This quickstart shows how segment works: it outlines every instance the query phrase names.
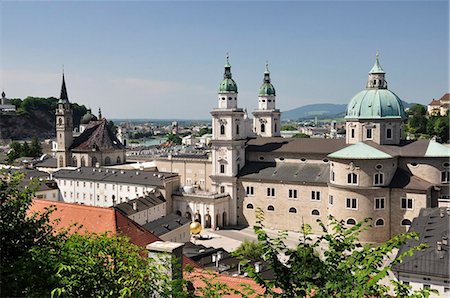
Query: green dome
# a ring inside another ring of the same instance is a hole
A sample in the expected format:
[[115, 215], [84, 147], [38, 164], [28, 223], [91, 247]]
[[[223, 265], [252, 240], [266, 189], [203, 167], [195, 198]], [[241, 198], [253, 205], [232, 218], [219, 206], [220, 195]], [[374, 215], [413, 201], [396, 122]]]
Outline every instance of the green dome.
[[270, 83], [266, 82], [264, 83], [263, 83], [259, 90], [259, 95], [262, 96], [274, 96], [276, 95], [274, 86]]
[[219, 93], [238, 92], [237, 88], [237, 84], [235, 82], [232, 78], [224, 78], [220, 84], [219, 87]]
[[86, 114], [84, 115], [83, 116], [80, 121], [81, 124], [87, 124], [92, 121], [97, 121], [97, 117], [96, 116], [92, 114], [90, 109], [88, 109]]
[[347, 119], [371, 119], [390, 118], [407, 119], [404, 108], [402, 102], [398, 96], [388, 89], [367, 89], [360, 92], [352, 98], [347, 107], [346, 116]]

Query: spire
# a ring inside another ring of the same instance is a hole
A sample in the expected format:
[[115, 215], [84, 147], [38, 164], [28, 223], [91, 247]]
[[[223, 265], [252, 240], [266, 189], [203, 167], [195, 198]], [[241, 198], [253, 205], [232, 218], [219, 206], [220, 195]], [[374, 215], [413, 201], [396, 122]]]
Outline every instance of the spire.
[[270, 72], [268, 68], [268, 61], [266, 61], [265, 69], [264, 74], [264, 83], [269, 83], [271, 82], [270, 77]]
[[385, 73], [380, 64], [379, 59], [379, 54], [377, 50], [376, 55], [376, 60], [374, 66], [372, 68], [369, 73]]
[[101, 120], [102, 120], [102, 116], [101, 109], [99, 106], [98, 115], [98, 119]]
[[3, 90], [1, 95], [3, 99], [4, 97], [5, 99], [6, 95], [4, 91]]
[[68, 98], [66, 86], [65, 81], [64, 71], [63, 70], [62, 79], [62, 84], [60, 97], [60, 101], [67, 101], [68, 103]]
[[227, 52], [226, 57], [226, 63], [224, 67], [225, 68], [224, 75], [224, 79], [231, 79], [232, 77], [231, 70], [231, 66], [229, 62], [229, 55]]

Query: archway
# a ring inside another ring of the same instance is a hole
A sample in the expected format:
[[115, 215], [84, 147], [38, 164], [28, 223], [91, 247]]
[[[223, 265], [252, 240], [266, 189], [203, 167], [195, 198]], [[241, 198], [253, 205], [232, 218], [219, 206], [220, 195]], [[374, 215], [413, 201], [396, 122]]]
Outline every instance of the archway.
[[92, 157], [91, 163], [92, 167], [95, 167], [97, 163], [97, 158], [96, 157]]
[[201, 223], [201, 215], [197, 212], [194, 217], [195, 218], [194, 221]]
[[205, 215], [205, 220], [204, 227], [207, 228], [211, 228], [211, 216], [208, 214]]
[[110, 157], [107, 156], [105, 159], [105, 165], [110, 165], [111, 164], [111, 160]]
[[219, 214], [216, 214], [215, 219], [215, 223], [216, 227], [220, 227], [222, 226], [220, 221], [220, 217]]
[[187, 219], [192, 220], [192, 216], [190, 212], [186, 212], [186, 218], [189, 218]]
[[72, 166], [78, 167], [77, 166], [77, 160], [76, 156], [73, 156], [72, 159]]
[[225, 212], [223, 212], [222, 217], [222, 222], [223, 226], [227, 226], [228, 222], [227, 221], [227, 213]]
[[181, 216], [182, 216], [182, 214], [180, 210], [177, 210], [176, 213], [176, 215]]
[[84, 157], [81, 157], [80, 161], [80, 165], [81, 167], [85, 167], [86, 166], [86, 162]]
[[121, 160], [119, 156], [118, 155], [116, 162], [116, 164], [120, 164], [121, 162]]

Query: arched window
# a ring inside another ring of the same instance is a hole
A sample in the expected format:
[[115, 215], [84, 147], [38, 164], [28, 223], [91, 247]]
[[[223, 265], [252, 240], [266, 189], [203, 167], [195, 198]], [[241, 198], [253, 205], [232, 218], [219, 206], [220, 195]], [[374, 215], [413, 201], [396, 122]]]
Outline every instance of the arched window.
[[269, 211], [274, 211], [274, 206], [270, 205], [267, 207], [268, 212]]
[[236, 124], [236, 133], [238, 136], [239, 132], [239, 124]]
[[222, 124], [220, 127], [220, 134], [223, 135], [225, 134], [225, 126]]
[[356, 225], [356, 220], [352, 218], [349, 218], [346, 222], [347, 225]]
[[204, 225], [205, 228], [211, 228], [211, 216], [208, 214], [207, 213], [204, 217], [205, 220]]
[[105, 159], [105, 165], [107, 165], [111, 164], [111, 160], [110, 157], [107, 156]]
[[187, 219], [192, 220], [192, 216], [190, 212], [186, 212], [186, 215], [185, 215]]
[[312, 215], [316, 216], [320, 216], [320, 214], [319, 210], [315, 209], [313, 209], [311, 213]]
[[289, 209], [289, 213], [297, 213], [297, 212], [296, 208], [292, 207]]
[[58, 124], [61, 125], [62, 125], [62, 118], [59, 118], [58, 120]]
[[177, 210], [176, 213], [176, 215], [181, 216], [182, 214], [180, 210]]
[[381, 219], [377, 219], [375, 223], [375, 226], [384, 226], [384, 220], [380, 218]]
[[96, 166], [97, 162], [97, 158], [96, 157], [92, 157], [92, 164], [91, 164], [94, 168]]
[[254, 208], [253, 204], [249, 203], [249, 205], [248, 203], [246, 207], [248, 208], [246, 209], [254, 209]]
[[404, 226], [411, 226], [411, 221], [408, 219], [404, 219], [401, 221], [401, 225]]
[[261, 124], [261, 133], [264, 133], [265, 131], [265, 124]]
[[357, 184], [358, 182], [358, 178], [357, 174], [353, 173], [349, 173], [347, 176], [347, 183], [350, 184]]
[[119, 164], [121, 163], [121, 158], [118, 156], [116, 160], [116, 163]]
[[84, 156], [82, 156], [80, 160], [80, 165], [81, 167], [85, 167], [86, 166], [86, 162]]
[[72, 159], [72, 166], [75, 166], [76, 168], [77, 164], [77, 160], [76, 156], [73, 156]]
[[374, 185], [383, 185], [384, 183], [384, 174], [380, 172], [379, 173], [375, 173], [374, 176]]

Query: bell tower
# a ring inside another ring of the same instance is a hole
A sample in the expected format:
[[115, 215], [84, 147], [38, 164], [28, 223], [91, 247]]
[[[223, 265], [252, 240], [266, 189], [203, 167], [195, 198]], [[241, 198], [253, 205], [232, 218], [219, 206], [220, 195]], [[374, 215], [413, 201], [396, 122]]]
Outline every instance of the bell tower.
[[236, 82], [232, 79], [231, 66], [229, 62], [229, 57], [227, 56], [224, 72], [224, 77], [219, 86], [218, 97], [218, 107], [211, 112], [212, 118], [213, 137], [211, 142], [212, 148], [212, 173], [211, 177], [213, 189], [220, 193], [228, 193], [230, 197], [229, 207], [226, 218], [223, 219], [222, 225], [234, 225], [238, 223], [237, 212], [237, 175], [239, 170], [244, 166], [245, 160], [245, 145], [246, 139], [245, 118], [244, 120], [245, 113], [243, 109], [239, 108], [237, 103], [238, 91]]
[[57, 106], [55, 114], [56, 116], [56, 130], [57, 152], [56, 151], [57, 165], [59, 167], [65, 167], [71, 165], [71, 156], [69, 148], [72, 144], [73, 140], [73, 113], [70, 102], [69, 103], [66, 87], [64, 74], [63, 72], [62, 80], [62, 84], [60, 97]]
[[254, 131], [258, 136], [265, 137], [277, 137], [281, 136], [280, 131], [280, 118], [281, 114], [279, 110], [280, 109], [276, 109], [276, 94], [275, 89], [271, 82], [270, 73], [268, 67], [268, 63], [266, 63], [266, 68], [264, 74], [263, 84], [261, 86], [259, 91], [258, 102], [258, 109], [253, 112], [254, 118], [253, 123], [253, 127]]

